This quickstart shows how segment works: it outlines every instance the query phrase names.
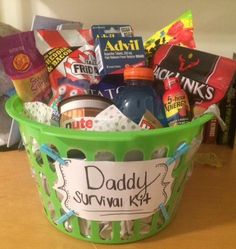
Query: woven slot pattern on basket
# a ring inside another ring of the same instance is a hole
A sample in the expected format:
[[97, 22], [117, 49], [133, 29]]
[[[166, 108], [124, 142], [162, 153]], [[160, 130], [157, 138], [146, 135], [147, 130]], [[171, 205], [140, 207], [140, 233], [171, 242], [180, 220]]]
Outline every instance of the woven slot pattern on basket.
[[[135, 241], [153, 235], [165, 227], [168, 223], [164, 218], [160, 210], [148, 218], [131, 221], [122, 221], [98, 222], [86, 220], [78, 217], [73, 216], [59, 226], [55, 221], [65, 213], [60, 204], [62, 197], [52, 188], [57, 180], [53, 160], [36, 149], [34, 149], [40, 146], [36, 139], [25, 133], [25, 139], [27, 143], [26, 149], [36, 175], [39, 176], [38, 183], [44, 206], [45, 212], [54, 225], [66, 233], [68, 233], [75, 237], [87, 240], [105, 241], [109, 242], [114, 240], [119, 243]], [[178, 198], [171, 198], [166, 208], [172, 217], [174, 214], [182, 193], [180, 190], [181, 189], [186, 175], [182, 174], [183, 179], [173, 183], [173, 191]], [[143, 160], [147, 160], [147, 156], [143, 150], [131, 149], [123, 153], [123, 161]], [[69, 146], [65, 153], [68, 158], [86, 159], [87, 157], [91, 157], [91, 151], [89, 156], [82, 147]], [[113, 161], [117, 160], [116, 153], [102, 149], [93, 152], [93, 158], [97, 161]], [[168, 156], [169, 150], [168, 146], [163, 145], [156, 146], [148, 155], [150, 159], [159, 158]], [[60, 153], [59, 149], [53, 144], [48, 144], [51, 148]], [[175, 171], [177, 168], [180, 162], [177, 162]]]

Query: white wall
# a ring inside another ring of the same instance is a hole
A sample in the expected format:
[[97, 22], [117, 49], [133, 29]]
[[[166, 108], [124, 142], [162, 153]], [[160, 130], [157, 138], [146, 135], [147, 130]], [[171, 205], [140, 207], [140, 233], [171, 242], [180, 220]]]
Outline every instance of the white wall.
[[145, 40], [156, 31], [168, 24], [181, 15], [188, 9], [192, 9], [195, 31], [195, 38], [198, 49], [226, 56], [231, 58], [233, 53], [236, 49], [236, 0], [150, 0], [81, 0], [0, 0], [0, 21], [5, 22], [25, 31], [30, 29], [32, 18], [36, 14], [72, 20], [82, 21], [85, 27], [89, 27], [93, 24], [130, 24], [134, 27], [136, 35], [142, 35]]

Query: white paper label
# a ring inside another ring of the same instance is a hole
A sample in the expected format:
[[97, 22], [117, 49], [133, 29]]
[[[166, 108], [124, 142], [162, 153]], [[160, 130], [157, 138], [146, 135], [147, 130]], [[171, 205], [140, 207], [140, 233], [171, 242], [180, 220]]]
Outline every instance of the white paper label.
[[55, 162], [56, 171], [58, 176], [58, 181], [55, 185], [55, 189], [63, 195], [62, 206], [65, 212], [74, 211], [75, 215], [89, 220], [108, 221], [132, 220], [149, 216], [158, 210], [161, 203], [164, 204], [168, 201], [171, 195], [171, 186], [174, 180], [172, 174], [174, 163], [168, 166], [165, 163], [168, 158], [163, 158], [145, 161], [125, 162], [91, 161], [86, 161], [75, 159], [70, 159], [65, 167], [57, 162]]

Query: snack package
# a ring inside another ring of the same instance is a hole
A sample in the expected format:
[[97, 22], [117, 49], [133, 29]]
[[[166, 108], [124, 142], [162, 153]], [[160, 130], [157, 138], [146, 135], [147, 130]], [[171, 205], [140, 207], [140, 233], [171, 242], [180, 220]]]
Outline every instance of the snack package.
[[169, 44], [178, 45], [190, 48], [195, 48], [195, 43], [193, 35], [193, 31], [192, 12], [189, 10], [182, 15], [176, 20], [171, 23], [162, 29], [158, 31], [148, 39], [144, 42], [144, 46], [146, 53], [146, 54], [148, 61], [150, 61], [158, 47], [160, 45], [168, 43]]
[[98, 84], [94, 84], [90, 86], [90, 93], [93, 95], [98, 95], [103, 96], [112, 100], [113, 100], [120, 91], [124, 88], [124, 84], [123, 75], [119, 74], [121, 75], [116, 74], [118, 75], [107, 75], [107, 76], [102, 78], [102, 79]]
[[37, 15], [35, 15], [32, 22], [31, 30], [38, 30], [43, 29], [52, 30], [71, 29], [78, 29], [78, 30], [82, 29], [83, 25], [81, 22], [77, 21], [72, 21], [61, 19], [54, 18], [45, 16]]
[[236, 61], [220, 56], [200, 51], [179, 46], [170, 45], [166, 44], [159, 47], [154, 56], [151, 65], [154, 71], [155, 78], [162, 81], [167, 78], [178, 77], [180, 81], [181, 86], [186, 92], [189, 98], [190, 106], [194, 107], [192, 113], [197, 114], [203, 113], [210, 105], [220, 102], [224, 97], [234, 79], [236, 71]]
[[133, 35], [133, 30], [131, 26], [129, 25], [92, 25], [91, 29], [92, 33], [94, 39], [101, 37], [105, 38], [120, 37], [132, 37]]
[[4, 67], [6, 74], [10, 77], [13, 82], [14, 86], [19, 97], [25, 102], [38, 100], [47, 103], [51, 96], [51, 89], [50, 84], [48, 78], [48, 73], [42, 55], [38, 51], [35, 45], [34, 33], [31, 31], [27, 32], [24, 32], [5, 37], [0, 39], [0, 58], [2, 59]]
[[144, 129], [152, 129], [163, 128], [163, 126], [160, 122], [151, 112], [147, 110], [144, 114], [140, 121], [139, 126]]
[[36, 45], [40, 52], [44, 57], [49, 74], [49, 78], [51, 83], [54, 95], [51, 104], [56, 103], [71, 96], [73, 96], [87, 93], [91, 84], [100, 82], [100, 78], [98, 74], [95, 56], [92, 36], [90, 30], [62, 30], [58, 31], [46, 30], [39, 30], [35, 32]]
[[59, 24], [56, 29], [59, 30], [72, 30], [76, 29], [78, 30], [82, 29], [82, 26], [83, 24], [79, 22], [66, 22], [68, 23]]

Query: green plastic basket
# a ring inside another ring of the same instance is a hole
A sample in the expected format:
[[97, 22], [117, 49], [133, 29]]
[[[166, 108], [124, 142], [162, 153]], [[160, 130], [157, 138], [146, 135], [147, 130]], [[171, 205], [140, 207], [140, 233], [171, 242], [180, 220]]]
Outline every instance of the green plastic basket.
[[[177, 127], [152, 130], [125, 132], [100, 132], [78, 131], [44, 125], [33, 121], [24, 116], [23, 111], [23, 104], [19, 98], [15, 96], [7, 100], [6, 109], [8, 114], [18, 122], [28, 157], [30, 161], [35, 177], [46, 215], [51, 223], [59, 230], [71, 236], [79, 239], [97, 243], [116, 244], [134, 242], [154, 235], [168, 225], [174, 216], [183, 191], [184, 184], [192, 165], [192, 157], [201, 143], [201, 136], [204, 124], [212, 118], [212, 115], [207, 114], [189, 123]], [[174, 182], [171, 196], [165, 205], [165, 209], [169, 216], [169, 219], [165, 219], [165, 215], [158, 209], [149, 219], [147, 229], [143, 230], [144, 222], [141, 218], [128, 223], [131, 227], [130, 232], [124, 235], [122, 229], [125, 221], [113, 221], [106, 223], [109, 228], [106, 232], [107, 236], [101, 235], [101, 229], [104, 229], [104, 224], [100, 221], [88, 221], [77, 216], [73, 216], [61, 224], [57, 224], [56, 220], [64, 214], [59, 196], [54, 188], [57, 179], [57, 175], [52, 165], [52, 160], [45, 154], [35, 150], [35, 144], [40, 145], [45, 144], [54, 147], [59, 153], [61, 157], [67, 158], [70, 153], [76, 151], [80, 153], [87, 161], [94, 161], [99, 160], [97, 156], [108, 152], [113, 156], [115, 161], [126, 161], [127, 154], [138, 153], [142, 154], [139, 160], [149, 160], [154, 158], [158, 153], [167, 157], [172, 157], [179, 145], [184, 142], [192, 146], [189, 152], [181, 157], [178, 165], [173, 172]]]

